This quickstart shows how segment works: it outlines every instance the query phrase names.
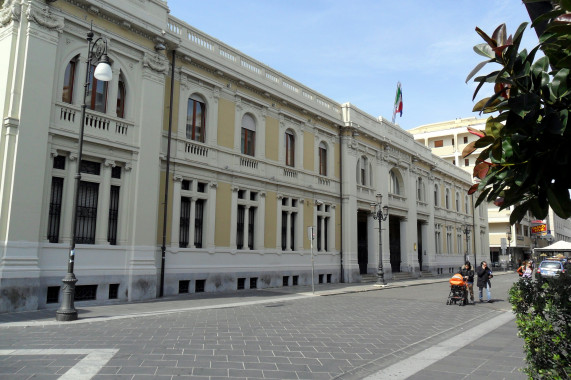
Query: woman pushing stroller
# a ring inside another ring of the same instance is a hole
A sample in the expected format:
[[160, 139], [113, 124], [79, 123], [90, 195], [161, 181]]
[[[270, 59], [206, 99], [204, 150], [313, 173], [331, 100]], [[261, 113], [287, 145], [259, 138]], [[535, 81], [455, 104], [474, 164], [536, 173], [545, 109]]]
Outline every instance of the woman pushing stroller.
[[460, 273], [464, 278], [467, 284], [468, 291], [469, 291], [470, 297], [472, 304], [474, 301], [474, 293], [473, 289], [474, 275], [474, 271], [471, 267], [471, 263], [468, 261], [466, 261], [464, 266], [461, 269]]

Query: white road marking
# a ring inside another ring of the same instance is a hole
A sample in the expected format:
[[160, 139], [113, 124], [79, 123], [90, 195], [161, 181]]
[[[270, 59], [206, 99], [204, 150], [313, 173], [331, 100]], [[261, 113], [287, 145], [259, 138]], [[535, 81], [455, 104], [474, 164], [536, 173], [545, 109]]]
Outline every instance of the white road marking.
[[488, 332], [493, 330], [514, 319], [514, 314], [510, 312], [506, 312], [498, 316], [487, 321], [456, 336], [433, 346], [390, 366], [371, 375], [365, 378], [365, 380], [371, 380], [392, 379], [403, 380], [411, 376], [455, 352], [481, 336], [483, 330]]
[[0, 355], [8, 356], [19, 355], [87, 355], [58, 379], [60, 380], [88, 380], [95, 376], [101, 369], [120, 349], [21, 349], [7, 350], [0, 350]]

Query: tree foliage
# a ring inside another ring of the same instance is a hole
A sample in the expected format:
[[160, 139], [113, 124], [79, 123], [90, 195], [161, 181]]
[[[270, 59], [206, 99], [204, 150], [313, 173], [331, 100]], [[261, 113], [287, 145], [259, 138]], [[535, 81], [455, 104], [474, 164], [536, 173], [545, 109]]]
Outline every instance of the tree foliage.
[[516, 322], [519, 334], [523, 338], [527, 365], [524, 371], [531, 379], [569, 379], [571, 375], [571, 277], [570, 273], [564, 273], [558, 278], [553, 278], [537, 281], [522, 279], [513, 285], [509, 292], [512, 308], [516, 315]]
[[[479, 148], [483, 148], [476, 161], [474, 176], [478, 182], [469, 190], [469, 194], [480, 191], [476, 204], [492, 201], [502, 209], [515, 205], [510, 217], [510, 224], [520, 221], [529, 210], [536, 218], [545, 219], [550, 206], [558, 216], [566, 219], [571, 217], [571, 128], [567, 128], [571, 103], [571, 81], [568, 74], [571, 63], [571, 0], [553, 1], [555, 10], [536, 19], [534, 23], [547, 20], [547, 26], [539, 41], [539, 45], [530, 51], [518, 49], [528, 23], [522, 23], [513, 35], [508, 36], [505, 24], [499, 25], [490, 37], [477, 27], [476, 31], [485, 42], [474, 47], [474, 52], [487, 58], [475, 67], [467, 77], [466, 82], [476, 75], [484, 66], [493, 65], [495, 69], [487, 74], [475, 77], [474, 82], [478, 83], [473, 100], [484, 85], [493, 85], [493, 95], [477, 101], [473, 111], [492, 115], [486, 121], [485, 131], [470, 130], [480, 138], [467, 146], [462, 154], [465, 158]], [[540, 48], [545, 56], [535, 59]]]

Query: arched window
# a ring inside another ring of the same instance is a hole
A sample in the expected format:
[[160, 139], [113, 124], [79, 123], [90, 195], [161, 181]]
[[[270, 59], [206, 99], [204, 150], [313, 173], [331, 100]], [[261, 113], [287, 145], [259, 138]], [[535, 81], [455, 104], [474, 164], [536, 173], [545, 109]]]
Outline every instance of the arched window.
[[287, 166], [294, 167], [295, 165], [295, 137], [294, 133], [290, 130], [285, 131], [285, 163]]
[[419, 177], [417, 181], [417, 200], [419, 201], [423, 201], [424, 199], [424, 185], [421, 177]]
[[256, 128], [256, 124], [254, 118], [249, 114], [244, 114], [242, 118], [241, 129], [241, 150], [242, 154], [253, 156], [255, 155], [255, 146]]
[[319, 152], [319, 174], [323, 176], [327, 176], [327, 147], [325, 143], [324, 142], [320, 142], [318, 150]]
[[68, 64], [64, 76], [62, 98], [62, 102], [69, 103], [71, 104], [73, 100], [73, 94], [75, 78], [75, 73], [77, 65], [78, 57], [74, 57]]
[[469, 211], [469, 199], [467, 195], [465, 197], [465, 213], [467, 214], [471, 213]]
[[124, 118], [125, 116], [125, 110], [126, 92], [125, 81], [122, 72], [119, 76], [118, 83], [117, 97], [116, 110], [117, 117]]
[[457, 191], [455, 195], [456, 211], [459, 212], [460, 212], [460, 196], [458, 192]]
[[186, 130], [186, 138], [189, 139], [200, 142], [204, 142], [205, 138], [206, 110], [205, 101], [199, 95], [193, 94], [188, 100]]
[[438, 185], [435, 184], [434, 189], [434, 202], [435, 206], [439, 206], [439, 189]]
[[400, 187], [398, 177], [394, 170], [391, 170], [390, 173], [390, 186], [389, 191], [394, 194], [400, 194]]
[[445, 205], [446, 209], [449, 209], [450, 207], [450, 191], [451, 190], [447, 189], [445, 191]]
[[357, 179], [357, 183], [364, 186], [367, 186], [368, 182], [368, 180], [367, 171], [369, 167], [367, 157], [363, 156], [360, 156], [362, 157], [358, 160], [357, 169], [357, 174], [356, 172]]
[[106, 111], [107, 98], [108, 88], [108, 82], [99, 80], [94, 76], [94, 72], [96, 68], [96, 65], [90, 65], [89, 80], [90, 84], [86, 99], [86, 104], [89, 109], [99, 112], [105, 113]]

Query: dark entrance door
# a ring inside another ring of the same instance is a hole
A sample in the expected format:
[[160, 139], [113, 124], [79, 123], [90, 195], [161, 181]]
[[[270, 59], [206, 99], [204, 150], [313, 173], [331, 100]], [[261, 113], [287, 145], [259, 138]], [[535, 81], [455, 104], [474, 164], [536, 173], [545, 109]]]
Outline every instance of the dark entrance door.
[[358, 262], [360, 274], [367, 274], [368, 256], [368, 249], [367, 222], [367, 213], [365, 212], [359, 211], [357, 215], [357, 228], [358, 250]]
[[400, 218], [391, 216], [389, 216], [389, 234], [390, 254], [390, 258], [391, 268], [393, 273], [400, 272], [401, 257], [400, 232]]
[[417, 223], [417, 250], [419, 266], [419, 270], [422, 271], [423, 269], [423, 255], [422, 234], [422, 224], [419, 220]]

